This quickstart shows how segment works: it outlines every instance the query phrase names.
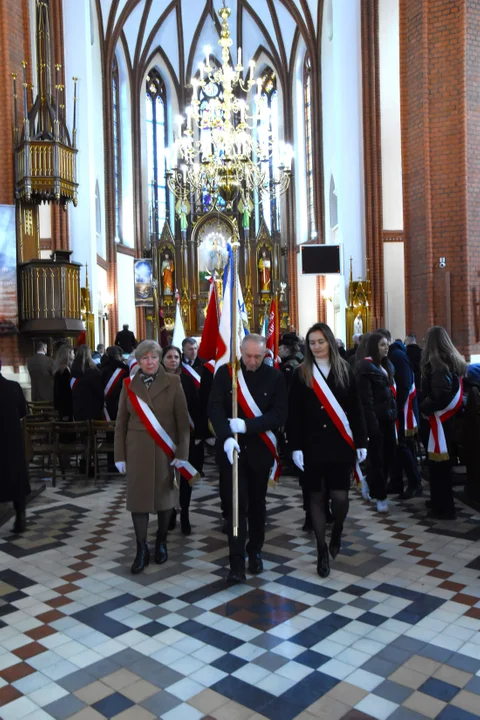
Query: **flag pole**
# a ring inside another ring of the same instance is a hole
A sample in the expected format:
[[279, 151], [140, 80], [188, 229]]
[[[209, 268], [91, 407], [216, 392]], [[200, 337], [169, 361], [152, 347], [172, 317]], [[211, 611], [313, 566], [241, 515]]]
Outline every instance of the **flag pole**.
[[[236, 240], [232, 245], [232, 290], [231, 321], [232, 325], [231, 332], [231, 352], [232, 374], [232, 418], [238, 418], [238, 366], [237, 353], [238, 331], [238, 309], [237, 288], [238, 266], [238, 250], [240, 243]], [[234, 537], [238, 537], [239, 519], [238, 496], [238, 454], [236, 449], [234, 449], [232, 471], [232, 505], [233, 515], [232, 520]], [[234, 440], [238, 443], [238, 434], [234, 433]]]

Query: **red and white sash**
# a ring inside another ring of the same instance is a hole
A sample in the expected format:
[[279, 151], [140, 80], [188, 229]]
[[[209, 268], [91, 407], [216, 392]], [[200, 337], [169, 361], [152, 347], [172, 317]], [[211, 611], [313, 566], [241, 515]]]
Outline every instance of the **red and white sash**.
[[79, 380], [79, 378], [73, 377], [70, 380], [70, 386], [72, 391], [77, 384]]
[[416, 389], [414, 381], [411, 386], [407, 400], [404, 406], [404, 420], [405, 436], [412, 436], [416, 434], [418, 430], [418, 425], [416, 417], [414, 410], [414, 400], [417, 394]]
[[182, 362], [182, 368], [184, 373], [189, 374], [192, 378], [197, 388], [199, 388], [200, 387], [201, 377], [194, 369], [192, 366], [184, 362]]
[[104, 389], [104, 416], [106, 421], [112, 421], [107, 409], [106, 402], [108, 397], [121, 378], [124, 372], [122, 368], [117, 368], [113, 373], [107, 384]]
[[[256, 403], [247, 385], [241, 369], [238, 370], [238, 401], [246, 418], [250, 419], [261, 416], [262, 412]], [[281, 471], [281, 467], [277, 449], [277, 441], [274, 433], [270, 430], [265, 432], [260, 433], [260, 437], [271, 453], [273, 457], [273, 464], [269, 476], [269, 485], [274, 486], [278, 481]], [[231, 373], [231, 366], [229, 366], [230, 370]]]
[[[330, 418], [341, 435], [354, 452], [356, 451], [353, 435], [347, 415], [339, 403], [329, 386], [325, 378], [316, 365], [313, 365], [313, 389], [317, 397], [321, 404], [325, 409]], [[358, 461], [355, 461], [354, 470], [355, 481], [359, 484], [363, 481], [363, 476]]]
[[459, 387], [457, 392], [445, 409], [436, 412], [429, 416], [430, 430], [430, 434], [428, 444], [428, 456], [430, 460], [439, 462], [444, 461], [449, 459], [448, 448], [443, 426], [443, 424], [461, 409], [463, 402], [463, 380], [459, 377]]
[[132, 377], [134, 373], [134, 371], [138, 365], [138, 362], [134, 356], [133, 358], [132, 358], [128, 361], [128, 365], [129, 369], [130, 377]]
[[206, 362], [204, 366], [212, 375], [214, 375], [215, 369], [215, 360], [211, 360], [207, 362]]
[[[376, 366], [371, 357], [366, 357], [365, 359], [370, 362], [371, 362], [374, 367], [379, 370], [389, 379], [389, 374], [385, 368], [381, 364], [380, 366]], [[396, 383], [394, 379], [392, 379], [392, 383], [389, 387], [396, 402], [397, 399], [397, 390]], [[395, 438], [398, 443], [398, 434], [399, 422], [398, 417], [394, 424], [395, 430]]]
[[190, 427], [191, 432], [194, 432], [195, 428], [195, 425], [193, 420], [189, 412], [188, 415], [188, 416]]
[[[165, 453], [170, 460], [175, 459], [176, 445], [159, 422], [150, 406], [131, 389], [131, 378], [127, 378], [124, 383], [128, 396], [142, 423], [149, 434], [155, 442]], [[186, 465], [178, 469], [181, 475], [186, 478], [190, 484], [199, 476], [198, 472], [188, 461]]]

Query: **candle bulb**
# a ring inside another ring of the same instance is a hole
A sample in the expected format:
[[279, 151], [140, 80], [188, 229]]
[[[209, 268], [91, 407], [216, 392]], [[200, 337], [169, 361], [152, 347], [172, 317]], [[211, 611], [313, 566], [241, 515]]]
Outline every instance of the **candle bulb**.
[[239, 47], [237, 53], [237, 65], [240, 66], [241, 66], [242, 58], [242, 52], [241, 47]]

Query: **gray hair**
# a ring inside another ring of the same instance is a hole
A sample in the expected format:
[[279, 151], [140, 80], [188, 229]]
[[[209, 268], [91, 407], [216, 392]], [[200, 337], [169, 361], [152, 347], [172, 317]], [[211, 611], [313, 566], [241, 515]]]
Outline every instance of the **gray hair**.
[[162, 357], [162, 350], [159, 344], [152, 340], [145, 340], [140, 343], [135, 350], [135, 359], [140, 363], [141, 358], [150, 352], [157, 355], [161, 361]]
[[193, 337], [186, 337], [182, 342], [182, 349], [187, 345], [194, 345], [198, 344], [197, 340]]
[[242, 350], [248, 342], [254, 342], [263, 346], [263, 349], [266, 349], [266, 338], [261, 335], [253, 333], [248, 333], [243, 339], [241, 344]]

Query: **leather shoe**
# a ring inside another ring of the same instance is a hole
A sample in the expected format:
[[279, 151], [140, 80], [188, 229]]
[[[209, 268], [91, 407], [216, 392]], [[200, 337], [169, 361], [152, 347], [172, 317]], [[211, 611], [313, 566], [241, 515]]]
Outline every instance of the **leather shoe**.
[[144, 568], [148, 566], [150, 562], [150, 552], [146, 541], [137, 544], [137, 553], [134, 561], [131, 567], [131, 574], [138, 574], [142, 572]]
[[237, 569], [231, 568], [227, 577], [227, 583], [232, 584], [236, 584], [246, 582], [246, 576], [244, 571]]
[[25, 513], [17, 513], [12, 530], [13, 533], [20, 534], [26, 531], [26, 518]]
[[317, 558], [317, 572], [319, 576], [323, 578], [327, 577], [330, 573], [328, 550], [326, 544], [321, 547], [317, 546], [318, 557]]
[[172, 531], [175, 529], [176, 525], [176, 521], [177, 513], [175, 508], [173, 508], [168, 527], [168, 531]]
[[403, 491], [397, 498], [399, 500], [408, 500], [421, 495], [423, 491], [421, 485], [419, 487], [411, 488], [410, 487]]
[[192, 533], [191, 526], [189, 519], [189, 515], [188, 512], [181, 512], [180, 518], [181, 530], [183, 534], [183, 535], [188, 536]]
[[163, 564], [168, 560], [168, 556], [166, 540], [157, 537], [155, 547], [155, 562], [158, 564]]
[[260, 574], [263, 570], [263, 562], [260, 553], [256, 553], [249, 556], [249, 560], [248, 569], [251, 574]]
[[329, 547], [332, 558], [335, 559], [339, 552], [341, 547], [341, 539], [343, 528], [343, 524], [335, 523], [332, 529], [330, 543]]

